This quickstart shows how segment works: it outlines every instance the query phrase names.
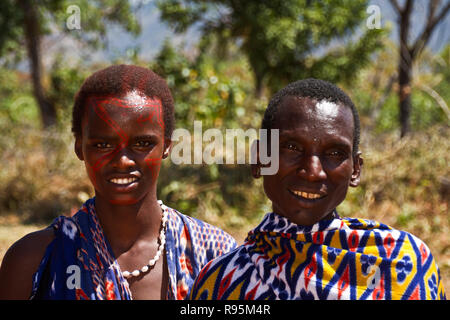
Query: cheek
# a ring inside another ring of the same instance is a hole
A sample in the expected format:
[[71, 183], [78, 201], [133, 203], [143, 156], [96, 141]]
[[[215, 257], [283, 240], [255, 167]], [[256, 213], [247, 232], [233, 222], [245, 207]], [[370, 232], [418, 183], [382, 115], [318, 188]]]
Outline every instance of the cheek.
[[145, 159], [145, 164], [147, 169], [150, 173], [152, 177], [153, 180], [156, 180], [159, 174], [160, 169], [162, 160], [162, 158], [149, 158]]
[[353, 172], [352, 161], [350, 160], [346, 160], [337, 165], [330, 165], [326, 170], [328, 176], [330, 181], [334, 184], [337, 185], [348, 185], [350, 182], [351, 177]]
[[299, 161], [299, 157], [294, 155], [295, 154], [286, 154], [282, 152], [281, 151], [279, 158], [278, 170], [276, 174], [278, 180], [282, 180], [286, 175], [288, 175], [297, 168]]
[[84, 162], [86, 170], [86, 171], [93, 185], [97, 188], [99, 183], [98, 178], [99, 174], [105, 165], [109, 164], [108, 163], [114, 155], [112, 153], [100, 156], [92, 155], [94, 154], [84, 151], [85, 157]]
[[296, 161], [292, 157], [280, 156], [279, 161], [279, 167], [277, 173], [274, 175], [269, 175], [263, 176], [264, 181], [263, 182], [265, 192], [269, 199], [274, 200], [281, 197], [283, 193], [284, 187], [283, 188], [285, 178], [288, 178], [295, 174], [296, 167], [295, 165]]
[[335, 200], [333, 205], [336, 206], [340, 203], [345, 200], [349, 186], [351, 178], [352, 171], [351, 166], [345, 166], [343, 167], [339, 167], [328, 174], [329, 180], [333, 186], [335, 191], [335, 197], [334, 195]]
[[282, 189], [278, 174], [277, 175], [265, 176], [263, 176], [263, 185], [264, 191], [267, 197], [273, 202], [280, 202], [277, 200], [281, 197], [280, 196]]
[[163, 140], [159, 142], [158, 142], [156, 146], [147, 154], [143, 160], [145, 164], [146, 169], [152, 173], [153, 179], [157, 177], [159, 173], [163, 158], [164, 140]]
[[281, 149], [280, 151], [279, 158], [279, 168], [283, 167], [288, 168], [294, 166], [299, 163], [300, 160], [301, 162], [301, 157], [298, 153]]
[[96, 173], [93, 167], [89, 165], [89, 163], [85, 161], [85, 166], [87, 174], [92, 184], [95, 189], [98, 189], [97, 179], [96, 177]]

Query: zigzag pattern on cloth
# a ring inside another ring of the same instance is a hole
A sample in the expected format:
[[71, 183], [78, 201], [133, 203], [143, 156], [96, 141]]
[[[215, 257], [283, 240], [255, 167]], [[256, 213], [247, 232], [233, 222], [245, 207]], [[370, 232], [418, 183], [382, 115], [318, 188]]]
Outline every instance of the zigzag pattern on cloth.
[[233, 251], [207, 264], [198, 277], [192, 290], [191, 299], [233, 300], [250, 299], [254, 300], [267, 299], [298, 300], [311, 299], [374, 299], [446, 299], [438, 267], [428, 247], [418, 238], [406, 232], [397, 230], [384, 224], [370, 220], [351, 218], [341, 218], [321, 221], [309, 227], [303, 227], [292, 223], [287, 219], [274, 213], [268, 213], [257, 227], [249, 232], [244, 244]]

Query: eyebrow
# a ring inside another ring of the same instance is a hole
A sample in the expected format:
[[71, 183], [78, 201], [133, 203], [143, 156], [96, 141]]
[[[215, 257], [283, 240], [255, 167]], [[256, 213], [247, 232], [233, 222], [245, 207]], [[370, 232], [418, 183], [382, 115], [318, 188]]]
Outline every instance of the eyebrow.
[[[116, 135], [112, 136], [106, 135], [94, 135], [86, 137], [90, 140], [119, 140], [120, 138], [120, 137]], [[156, 135], [137, 135], [139, 136], [135, 136], [131, 137], [131, 139], [136, 140], [149, 140], [159, 137]]]
[[138, 135], [140, 136], [135, 136], [131, 138], [134, 140], [150, 140], [154, 139], [158, 137], [157, 135]]
[[114, 136], [102, 135], [89, 135], [88, 134], [87, 139], [92, 140], [113, 140], [120, 139], [120, 137], [115, 135]]
[[[331, 137], [324, 142], [328, 146], [333, 146], [348, 149], [349, 151], [351, 150], [353, 145], [353, 141], [336, 137]], [[291, 139], [296, 140], [305, 141], [305, 139], [297, 134], [288, 132], [290, 131], [280, 130], [279, 139], [282, 140], [287, 140]]]
[[349, 152], [352, 150], [352, 144], [345, 143], [341, 141], [335, 141], [331, 140], [328, 144], [327, 142], [327, 146], [341, 148], [339, 149], [343, 149]]

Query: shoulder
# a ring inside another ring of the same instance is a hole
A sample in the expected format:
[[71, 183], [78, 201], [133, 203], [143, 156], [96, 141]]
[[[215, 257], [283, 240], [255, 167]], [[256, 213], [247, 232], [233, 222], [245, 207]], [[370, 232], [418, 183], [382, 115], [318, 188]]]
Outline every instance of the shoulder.
[[248, 275], [248, 271], [254, 267], [247, 252], [247, 249], [245, 245], [241, 245], [230, 251], [208, 262], [199, 273], [192, 288], [190, 297], [194, 300], [198, 300], [217, 299], [217, 289], [223, 281], [224, 277], [229, 279], [227, 286], [232, 287], [231, 281], [232, 282], [237, 279], [240, 279], [240, 275], [244, 273]]
[[54, 232], [52, 228], [46, 228], [26, 235], [22, 238], [14, 243], [7, 251], [3, 259], [0, 269], [0, 299], [28, 299], [31, 292], [33, 275], [36, 271], [45, 253], [47, 247], [54, 238]]
[[[436, 265], [437, 268], [436, 262], [432, 254], [430, 249], [424, 241], [410, 232], [403, 230], [372, 220], [352, 218], [344, 218], [345, 228], [348, 228], [353, 231], [349, 236], [356, 231], [361, 232], [361, 236], [368, 238], [372, 238], [374, 242], [373, 248], [381, 255], [392, 258], [402, 259], [406, 261], [415, 261], [414, 263], [427, 266], [430, 265]], [[421, 268], [425, 272], [428, 268]]]
[[370, 231], [376, 231], [380, 235], [388, 239], [397, 240], [401, 240], [405, 242], [409, 242], [417, 246], [427, 246], [420, 238], [407, 231], [398, 229], [392, 226], [379, 222], [380, 221], [358, 218], [342, 218], [343, 223], [344, 223], [346, 228], [353, 230]]
[[345, 224], [345, 227], [354, 230], [370, 231], [373, 230], [390, 232], [393, 231], [399, 231], [394, 228], [378, 221], [368, 219], [360, 218], [356, 218], [344, 217], [340, 219], [342, 221], [343, 227]]
[[205, 275], [215, 273], [219, 270], [226, 272], [227, 269], [231, 270], [236, 268], [240, 269], [244, 269], [247, 264], [251, 262], [250, 257], [247, 250], [248, 249], [246, 245], [242, 245], [235, 248], [211, 261], [208, 265], [202, 270], [205, 271]]

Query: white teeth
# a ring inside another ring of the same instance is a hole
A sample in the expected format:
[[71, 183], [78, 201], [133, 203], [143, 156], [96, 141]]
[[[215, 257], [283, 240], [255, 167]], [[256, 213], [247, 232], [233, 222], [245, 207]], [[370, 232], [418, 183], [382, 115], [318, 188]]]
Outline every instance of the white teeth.
[[299, 191], [291, 191], [295, 194], [304, 198], [311, 199], [315, 199], [323, 197], [319, 194], [314, 193], [310, 193]]
[[110, 179], [110, 181], [116, 184], [129, 184], [137, 180], [138, 179], [134, 177], [132, 178], [121, 178], [115, 179], [117, 178]]

